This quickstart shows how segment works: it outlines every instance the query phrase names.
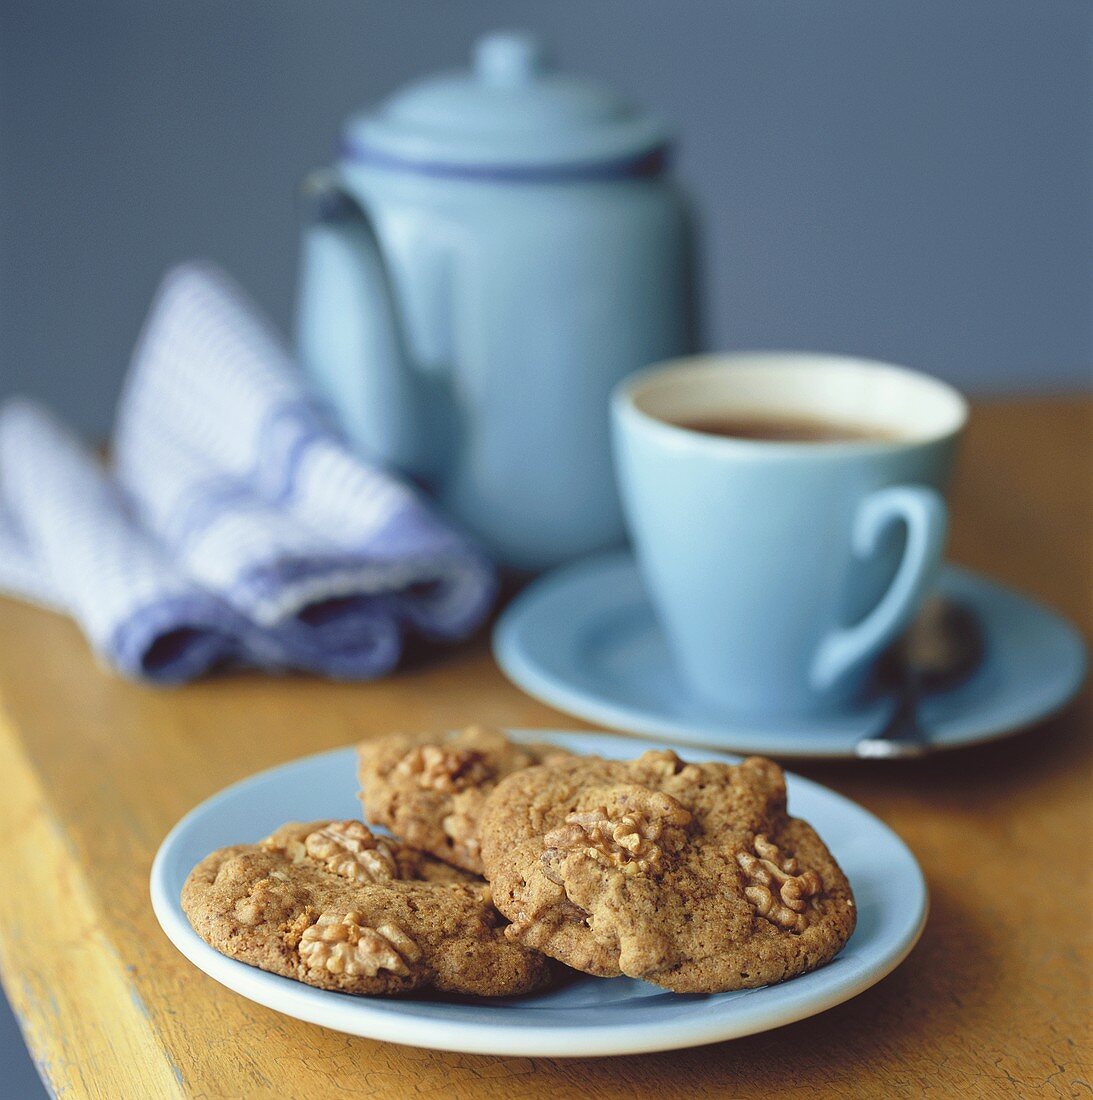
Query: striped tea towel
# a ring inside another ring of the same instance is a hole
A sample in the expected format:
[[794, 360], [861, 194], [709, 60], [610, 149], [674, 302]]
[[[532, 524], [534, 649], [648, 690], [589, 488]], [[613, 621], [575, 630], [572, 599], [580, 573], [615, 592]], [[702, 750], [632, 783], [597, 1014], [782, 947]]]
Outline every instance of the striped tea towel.
[[[469, 540], [449, 527], [409, 484], [351, 452], [310, 394], [282, 344], [241, 291], [218, 271], [203, 265], [184, 265], [167, 274], [137, 347], [120, 403], [112, 448], [121, 516], [185, 583], [215, 599], [244, 628], [236, 639], [236, 660], [271, 667], [297, 667], [344, 679], [366, 679], [388, 672], [398, 661], [407, 632], [447, 643], [466, 637], [482, 622], [492, 603], [497, 583], [492, 566]], [[38, 507], [31, 498], [9, 502], [11, 546], [32, 523], [20, 511]], [[18, 560], [6, 546], [0, 525], [0, 559]], [[7, 470], [0, 459], [0, 494]]]

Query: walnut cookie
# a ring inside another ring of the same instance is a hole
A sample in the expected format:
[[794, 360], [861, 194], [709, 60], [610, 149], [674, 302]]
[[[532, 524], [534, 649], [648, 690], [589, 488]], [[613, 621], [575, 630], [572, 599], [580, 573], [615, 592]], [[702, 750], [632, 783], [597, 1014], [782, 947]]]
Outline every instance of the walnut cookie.
[[182, 891], [182, 905], [194, 929], [212, 947], [233, 959], [325, 989], [358, 994], [399, 994], [422, 988], [482, 996], [519, 994], [540, 987], [552, 977], [553, 964], [543, 956], [506, 939], [486, 883], [375, 833], [358, 820], [287, 824], [259, 844], [233, 846], [210, 854], [193, 869]]
[[672, 752], [650, 751], [630, 763], [579, 756], [552, 766], [529, 768], [502, 781], [489, 796], [481, 821], [482, 856], [498, 909], [513, 922], [505, 932], [513, 941], [541, 951], [577, 969], [604, 977], [625, 974], [680, 992], [714, 992], [760, 986], [797, 976], [829, 961], [849, 939], [857, 919], [849, 883], [823, 843], [808, 823], [787, 816], [785, 779], [779, 766], [756, 757], [736, 766], [713, 762], [689, 765]]
[[548, 744], [514, 744], [501, 731], [473, 725], [463, 731], [445, 735], [391, 735], [361, 743], [358, 748], [361, 797], [366, 819], [385, 826], [408, 844], [461, 868], [481, 875], [483, 868], [479, 849], [478, 822], [487, 795], [502, 778], [526, 767], [571, 758], [571, 753]]

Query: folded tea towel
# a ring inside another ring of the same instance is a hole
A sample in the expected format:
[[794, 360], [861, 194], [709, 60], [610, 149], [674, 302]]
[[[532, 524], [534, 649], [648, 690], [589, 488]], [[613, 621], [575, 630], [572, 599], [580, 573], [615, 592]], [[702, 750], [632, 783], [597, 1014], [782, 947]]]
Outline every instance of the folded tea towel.
[[[399, 658], [405, 632], [453, 642], [471, 633], [489, 612], [496, 586], [493, 568], [470, 540], [448, 527], [412, 487], [350, 451], [311, 396], [281, 343], [238, 288], [209, 266], [187, 265], [170, 272], [160, 289], [136, 351], [120, 404], [112, 448], [118, 490], [111, 491], [115, 514], [174, 578], [215, 600], [234, 622], [234, 660], [271, 667], [293, 666], [341, 678], [371, 678], [390, 670]], [[0, 527], [0, 584], [44, 600], [12, 576], [20, 569], [11, 546], [37, 548], [28, 532], [37, 522], [21, 513], [44, 511], [33, 493], [7, 502], [9, 535]], [[0, 450], [0, 493], [6, 499], [7, 468]], [[76, 608], [66, 592], [56, 602]], [[101, 651], [119, 666], [109, 647]]]

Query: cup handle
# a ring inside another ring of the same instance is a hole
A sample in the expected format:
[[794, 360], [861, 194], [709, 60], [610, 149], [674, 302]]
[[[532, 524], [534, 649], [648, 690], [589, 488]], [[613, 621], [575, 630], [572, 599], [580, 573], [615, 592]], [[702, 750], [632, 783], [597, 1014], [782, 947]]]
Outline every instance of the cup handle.
[[815, 690], [827, 690], [846, 674], [876, 654], [909, 623], [940, 563], [947, 526], [947, 508], [939, 492], [923, 486], [895, 486], [875, 491], [863, 501], [856, 516], [852, 540], [853, 551], [858, 558], [866, 558], [875, 551], [881, 535], [893, 522], [902, 521], [907, 527], [907, 539], [904, 553], [894, 579], [875, 607], [856, 625], [835, 630], [820, 643], [812, 664], [811, 681]]

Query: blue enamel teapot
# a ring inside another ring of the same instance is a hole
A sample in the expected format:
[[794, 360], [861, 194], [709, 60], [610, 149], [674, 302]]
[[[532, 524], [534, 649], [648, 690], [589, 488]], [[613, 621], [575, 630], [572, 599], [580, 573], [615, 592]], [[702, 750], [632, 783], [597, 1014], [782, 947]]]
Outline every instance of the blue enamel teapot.
[[621, 542], [623, 529], [609, 451], [608, 394], [615, 382], [636, 368], [689, 351], [689, 235], [682, 197], [663, 171], [668, 133], [660, 118], [631, 106], [594, 83], [551, 71], [536, 40], [524, 34], [494, 34], [477, 43], [472, 70], [437, 76], [403, 90], [378, 108], [349, 119], [338, 165], [317, 173], [305, 184], [311, 222], [304, 232], [297, 332], [302, 361], [358, 448], [424, 482], [448, 512], [481, 540], [500, 563], [536, 570]]

